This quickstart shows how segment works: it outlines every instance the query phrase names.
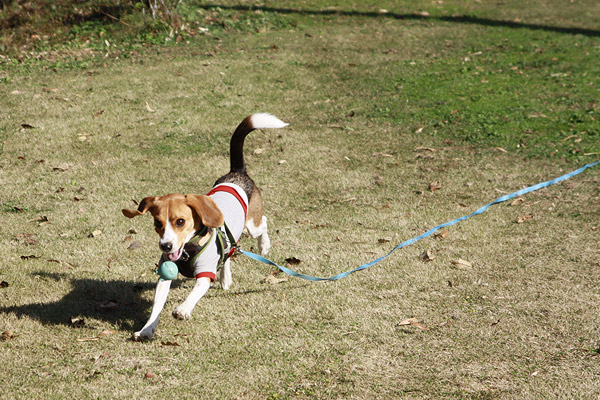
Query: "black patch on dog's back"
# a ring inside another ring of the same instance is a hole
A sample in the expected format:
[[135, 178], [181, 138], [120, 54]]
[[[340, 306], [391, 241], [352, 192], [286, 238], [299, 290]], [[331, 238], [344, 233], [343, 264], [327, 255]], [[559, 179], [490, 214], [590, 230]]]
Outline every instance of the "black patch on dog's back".
[[214, 186], [224, 183], [231, 183], [241, 187], [247, 195], [249, 201], [255, 186], [255, 184], [251, 178], [247, 174], [239, 172], [231, 172], [221, 177], [215, 182]]

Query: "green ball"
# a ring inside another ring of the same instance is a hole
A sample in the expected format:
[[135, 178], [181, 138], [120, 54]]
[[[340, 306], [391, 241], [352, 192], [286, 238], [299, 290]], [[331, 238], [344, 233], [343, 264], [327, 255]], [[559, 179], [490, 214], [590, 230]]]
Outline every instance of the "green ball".
[[172, 280], [176, 278], [178, 274], [178, 268], [176, 264], [174, 262], [170, 261], [166, 261], [161, 264], [159, 269], [157, 271], [161, 279], [166, 280]]

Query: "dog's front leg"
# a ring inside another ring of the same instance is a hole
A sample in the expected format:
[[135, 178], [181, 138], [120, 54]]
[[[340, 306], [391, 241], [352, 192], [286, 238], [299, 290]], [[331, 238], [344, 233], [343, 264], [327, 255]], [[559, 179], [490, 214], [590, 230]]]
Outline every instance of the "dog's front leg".
[[183, 320], [187, 320], [191, 318], [191, 313], [197, 303], [204, 295], [208, 290], [210, 286], [210, 279], [206, 277], [202, 277], [197, 279], [194, 287], [184, 302], [173, 311], [173, 316], [178, 319]]
[[134, 338], [137, 340], [148, 340], [152, 338], [158, 324], [158, 318], [166, 302], [172, 280], [167, 280], [159, 279], [156, 288], [151, 314], [147, 322], [142, 329], [134, 334]]

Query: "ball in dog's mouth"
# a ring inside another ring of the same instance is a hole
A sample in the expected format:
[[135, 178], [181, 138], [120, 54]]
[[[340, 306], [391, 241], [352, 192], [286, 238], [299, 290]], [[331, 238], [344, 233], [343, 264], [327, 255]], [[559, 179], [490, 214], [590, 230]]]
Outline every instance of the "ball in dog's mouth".
[[173, 252], [167, 254], [168, 259], [173, 262], [177, 261], [180, 257], [182, 252], [182, 248], [179, 248], [179, 249]]

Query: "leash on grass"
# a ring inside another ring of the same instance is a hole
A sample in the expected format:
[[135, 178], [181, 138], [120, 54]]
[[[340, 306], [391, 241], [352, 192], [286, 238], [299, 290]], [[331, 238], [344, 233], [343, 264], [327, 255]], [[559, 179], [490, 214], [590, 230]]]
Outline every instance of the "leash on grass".
[[600, 164], [600, 160], [587, 164], [576, 170], [551, 180], [533, 185], [506, 195], [500, 197], [470, 214], [439, 225], [433, 228], [419, 236], [405, 241], [394, 248], [387, 254], [359, 267], [328, 278], [319, 277], [303, 274], [279, 265], [272, 261], [259, 255], [237, 248], [241, 253], [259, 262], [276, 267], [280, 270], [289, 275], [310, 281], [333, 281], [341, 279], [355, 272], [366, 269], [382, 261], [390, 256], [397, 250], [413, 244], [418, 241], [431, 235], [441, 228], [447, 227], [477, 215], [484, 213], [487, 209], [493, 205], [507, 201], [514, 198], [561, 182], [581, 173], [587, 169]]

